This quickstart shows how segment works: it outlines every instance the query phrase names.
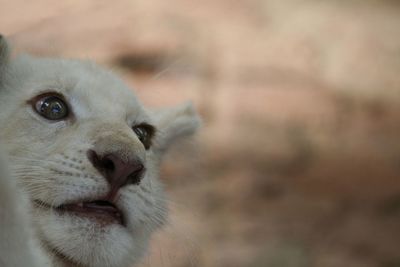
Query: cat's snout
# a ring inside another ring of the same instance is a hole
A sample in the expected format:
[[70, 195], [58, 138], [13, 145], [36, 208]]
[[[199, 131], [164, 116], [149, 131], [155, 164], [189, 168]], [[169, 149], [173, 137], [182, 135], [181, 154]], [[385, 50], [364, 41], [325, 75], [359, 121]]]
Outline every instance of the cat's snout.
[[145, 169], [142, 161], [138, 159], [124, 160], [116, 153], [111, 153], [104, 155], [99, 155], [95, 150], [89, 150], [87, 154], [89, 159], [92, 164], [106, 179], [110, 185], [112, 190], [117, 190], [122, 187], [129, 184], [139, 184], [143, 176]]

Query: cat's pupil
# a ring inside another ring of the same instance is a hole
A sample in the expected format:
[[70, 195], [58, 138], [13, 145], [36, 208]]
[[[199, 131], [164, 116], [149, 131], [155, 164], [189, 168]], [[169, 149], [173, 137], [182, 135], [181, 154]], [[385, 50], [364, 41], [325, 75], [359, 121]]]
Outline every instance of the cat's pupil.
[[56, 102], [57, 103], [52, 103], [51, 107], [51, 111], [54, 113], [59, 113], [61, 112], [61, 108], [60, 104]]
[[144, 146], [146, 150], [150, 148], [152, 134], [154, 130], [151, 126], [141, 125], [139, 125], [133, 128], [133, 129], [136, 134], [141, 142]]
[[39, 105], [37, 109], [38, 113], [44, 117], [50, 120], [60, 120], [65, 118], [68, 114], [67, 106], [64, 102], [63, 100], [58, 97], [54, 96], [52, 96], [39, 100], [40, 101], [36, 104]]

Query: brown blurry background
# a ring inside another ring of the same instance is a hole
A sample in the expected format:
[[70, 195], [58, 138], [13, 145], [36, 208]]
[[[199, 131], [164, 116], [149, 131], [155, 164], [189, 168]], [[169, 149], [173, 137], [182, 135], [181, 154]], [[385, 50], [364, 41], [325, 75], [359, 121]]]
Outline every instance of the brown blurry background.
[[169, 154], [163, 169], [163, 176], [170, 198], [171, 219], [169, 224], [153, 238], [152, 249], [140, 267], [216, 267], [400, 267], [400, 1], [366, 0], [241, 0], [172, 0], [168, 1], [130, 0], [9, 1], [0, 0], [0, 31], [11, 39], [17, 50], [43, 55], [92, 59], [111, 68], [130, 83], [145, 104], [156, 107], [172, 105], [191, 99], [202, 115], [205, 124], [196, 138], [188, 140]]

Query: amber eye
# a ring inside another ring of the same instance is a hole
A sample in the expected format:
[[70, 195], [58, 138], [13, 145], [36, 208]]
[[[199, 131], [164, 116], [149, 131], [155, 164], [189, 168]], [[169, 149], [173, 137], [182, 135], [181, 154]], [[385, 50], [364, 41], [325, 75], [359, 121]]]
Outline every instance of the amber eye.
[[35, 110], [42, 116], [47, 119], [50, 120], [60, 120], [65, 119], [68, 115], [68, 107], [66, 103], [60, 97], [56, 96], [47, 96], [40, 98], [34, 105]]
[[155, 130], [153, 126], [146, 124], [140, 124], [142, 125], [135, 126], [134, 125], [133, 130], [138, 137], [141, 142], [144, 146], [146, 150], [150, 148], [153, 135]]

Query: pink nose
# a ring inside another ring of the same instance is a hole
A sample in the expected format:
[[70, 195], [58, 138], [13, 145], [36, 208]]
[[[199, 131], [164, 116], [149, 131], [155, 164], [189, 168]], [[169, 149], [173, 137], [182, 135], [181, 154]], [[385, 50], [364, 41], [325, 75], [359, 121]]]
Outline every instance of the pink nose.
[[88, 157], [92, 164], [107, 180], [113, 190], [117, 190], [122, 187], [129, 184], [139, 184], [143, 176], [145, 168], [140, 160], [135, 160], [125, 161], [120, 158], [117, 154], [113, 153], [102, 156], [100, 156], [93, 150], [88, 150]]

